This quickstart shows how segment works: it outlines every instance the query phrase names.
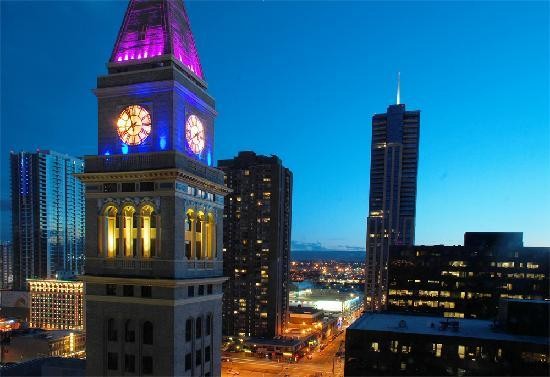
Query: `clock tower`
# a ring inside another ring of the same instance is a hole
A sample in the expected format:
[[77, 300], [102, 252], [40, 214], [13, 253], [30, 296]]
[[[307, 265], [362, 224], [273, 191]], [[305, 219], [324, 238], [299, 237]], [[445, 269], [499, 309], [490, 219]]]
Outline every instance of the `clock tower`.
[[130, 0], [108, 66], [108, 74], [98, 78], [95, 91], [98, 101], [98, 156], [85, 156], [85, 172], [78, 176], [86, 186], [86, 259], [84, 280], [86, 284], [87, 375], [140, 375], [217, 376], [221, 374], [220, 368], [222, 277], [222, 226], [224, 197], [229, 191], [224, 184], [223, 173], [211, 166], [213, 161], [215, 102], [209, 94], [187, 15], [182, 0]]

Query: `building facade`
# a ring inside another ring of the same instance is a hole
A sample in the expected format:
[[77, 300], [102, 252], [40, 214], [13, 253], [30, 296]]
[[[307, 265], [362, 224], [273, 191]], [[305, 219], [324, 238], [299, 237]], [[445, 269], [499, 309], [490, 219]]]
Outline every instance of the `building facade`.
[[84, 167], [81, 159], [50, 151], [11, 153], [11, 180], [13, 244], [14, 254], [14, 289], [26, 289], [26, 278], [55, 278], [55, 274], [72, 275], [82, 273], [84, 253], [85, 223], [84, 198], [84, 187], [73, 174], [84, 172]]
[[[502, 322], [474, 319], [456, 319], [395, 313], [367, 313], [346, 330], [346, 343], [345, 376], [376, 376], [387, 375], [440, 376], [491, 375], [500, 376], [548, 375], [549, 356], [548, 344], [550, 340], [548, 332], [538, 331], [534, 333], [531, 329], [536, 327], [548, 329], [548, 302], [524, 303], [523, 307], [515, 312], [523, 314], [508, 321], [505, 313]], [[510, 328], [509, 323], [517, 324], [519, 319], [533, 322], [530, 326], [525, 323], [523, 327], [527, 332], [518, 331], [518, 327]], [[537, 315], [528, 316], [531, 310]]]
[[375, 114], [372, 119], [372, 135], [370, 183], [369, 215], [367, 220], [366, 255], [365, 310], [377, 310], [384, 309], [386, 305], [388, 251], [391, 245], [413, 245], [415, 232], [416, 200], [419, 144], [420, 111], [407, 111], [404, 104], [395, 105], [390, 105], [385, 114]]
[[390, 247], [389, 272], [388, 309], [392, 311], [402, 311], [443, 315], [447, 317], [492, 319], [496, 316], [499, 300], [504, 298], [523, 299], [550, 299], [550, 286], [549, 281], [550, 247], [523, 247], [523, 233], [489, 232], [467, 232], [464, 238], [464, 246], [394, 246]]
[[11, 242], [0, 242], [0, 279], [0, 289], [13, 289], [13, 246]]
[[10, 335], [9, 343], [3, 347], [4, 351], [2, 362], [7, 363], [22, 363], [26, 361], [49, 357], [80, 357], [85, 356], [85, 334], [80, 331], [57, 330], [45, 331], [38, 329], [21, 329], [13, 331]]
[[226, 183], [234, 192], [225, 198], [224, 215], [224, 273], [229, 279], [224, 288], [223, 315], [224, 334], [234, 336], [272, 337], [282, 335], [288, 318], [289, 270], [292, 200], [292, 174], [275, 155], [270, 157], [257, 155], [252, 152], [241, 152], [233, 159], [219, 161], [219, 168], [226, 174]]
[[84, 276], [86, 296], [86, 329], [87, 374], [92, 376], [129, 374], [167, 376], [220, 376], [221, 321], [223, 270], [222, 248], [223, 198], [229, 191], [224, 184], [222, 172], [212, 167], [214, 138], [215, 101], [208, 93], [187, 15], [182, 0], [151, 1], [130, 0], [108, 66], [108, 75], [98, 77], [95, 93], [98, 100], [98, 156], [86, 156], [86, 172], [78, 176], [86, 184], [87, 234], [86, 272]]
[[83, 282], [75, 280], [33, 279], [28, 279], [29, 292], [30, 298], [30, 317], [29, 326], [35, 328], [40, 328], [48, 330], [84, 330], [84, 305]]

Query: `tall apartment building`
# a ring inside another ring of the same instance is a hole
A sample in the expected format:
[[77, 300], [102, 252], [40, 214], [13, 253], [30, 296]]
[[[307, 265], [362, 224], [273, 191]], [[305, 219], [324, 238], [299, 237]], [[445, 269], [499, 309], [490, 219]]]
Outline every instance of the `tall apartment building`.
[[391, 245], [413, 245], [415, 232], [416, 200], [419, 145], [420, 111], [407, 111], [405, 105], [399, 103], [399, 88], [397, 104], [389, 106], [386, 113], [374, 115], [372, 119], [372, 135], [370, 181], [369, 215], [367, 221], [365, 303], [366, 310], [379, 310], [385, 308], [386, 304], [388, 252]]
[[11, 242], [0, 242], [0, 289], [12, 289], [13, 285], [13, 247]]
[[76, 280], [34, 279], [28, 279], [29, 292], [30, 298], [30, 319], [29, 323], [30, 327], [42, 328], [48, 330], [84, 330], [84, 311], [83, 282]]
[[14, 258], [14, 289], [26, 289], [26, 278], [54, 278], [56, 274], [81, 274], [83, 266], [85, 229], [84, 187], [73, 174], [83, 172], [84, 164], [81, 159], [50, 151], [46, 151], [11, 153], [11, 177], [12, 223]]
[[390, 246], [389, 266], [388, 309], [395, 312], [427, 313], [441, 315], [446, 317], [492, 319], [496, 316], [499, 300], [504, 299], [537, 300], [550, 299], [550, 247], [523, 247], [523, 232], [466, 232], [464, 239], [464, 246]]
[[226, 175], [226, 185], [234, 191], [225, 198], [224, 215], [224, 275], [230, 278], [224, 287], [223, 314], [223, 326], [224, 334], [237, 336], [272, 337], [283, 334], [288, 319], [289, 301], [289, 270], [292, 200], [292, 172], [282, 165], [282, 161], [276, 156], [269, 157], [257, 155], [253, 152], [240, 152], [236, 158], [219, 161], [218, 166]]
[[213, 168], [215, 103], [209, 93], [182, 0], [130, 0], [108, 64], [108, 74], [98, 77], [95, 93], [98, 101], [98, 156], [86, 156], [85, 172], [79, 176], [86, 186], [86, 267], [85, 271], [87, 375], [219, 376], [221, 372], [221, 326], [223, 263], [222, 250], [223, 198], [229, 191], [224, 184], [223, 172]]

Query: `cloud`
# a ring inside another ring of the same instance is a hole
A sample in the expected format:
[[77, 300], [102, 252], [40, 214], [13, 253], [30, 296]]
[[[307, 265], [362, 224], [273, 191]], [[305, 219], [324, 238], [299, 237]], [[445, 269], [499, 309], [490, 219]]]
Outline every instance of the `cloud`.
[[327, 248], [323, 246], [320, 242], [316, 242], [312, 243], [297, 241], [292, 241], [291, 244], [291, 249], [294, 250], [303, 250], [320, 251], [324, 251], [328, 250]]
[[341, 245], [328, 246], [324, 245], [320, 242], [310, 242], [292, 241], [291, 249], [298, 251], [336, 251], [340, 250], [343, 251], [364, 251], [365, 247], [350, 245]]

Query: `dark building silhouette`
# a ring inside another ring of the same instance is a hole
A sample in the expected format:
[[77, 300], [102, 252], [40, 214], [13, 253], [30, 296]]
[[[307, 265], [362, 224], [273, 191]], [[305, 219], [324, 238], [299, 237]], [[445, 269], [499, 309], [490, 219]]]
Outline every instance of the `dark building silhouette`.
[[229, 278], [224, 288], [223, 327], [225, 335], [264, 337], [273, 337], [283, 333], [288, 316], [289, 270], [292, 200], [292, 174], [275, 155], [270, 157], [257, 155], [252, 152], [241, 152], [233, 159], [219, 161], [219, 168], [226, 174], [226, 184], [233, 192], [225, 198], [224, 215], [224, 275]]
[[185, 9], [182, 0], [130, 0], [108, 65], [108, 74], [98, 77], [95, 92], [98, 102], [98, 155], [86, 156], [85, 172], [78, 177], [86, 184], [87, 216], [85, 286], [86, 314], [86, 369], [89, 376], [151, 375], [156, 376], [221, 376], [221, 321], [223, 270], [222, 244], [223, 198], [227, 193], [223, 173], [213, 167], [215, 100], [209, 95]]
[[388, 309], [392, 311], [401, 311], [437, 314], [449, 317], [493, 319], [496, 315], [499, 299], [505, 298], [518, 299], [550, 299], [549, 282], [550, 247], [523, 247], [523, 233], [489, 232], [465, 232], [464, 246], [390, 246], [389, 266]]
[[[399, 313], [367, 313], [350, 326], [346, 333], [346, 345], [345, 376], [396, 375], [434, 376], [438, 375], [457, 376], [479, 375], [483, 376], [496, 375], [548, 375], [549, 345], [548, 322], [548, 301], [525, 301], [515, 303], [515, 309], [506, 309], [508, 303], [503, 302], [498, 321], [471, 319], [455, 319]], [[518, 320], [522, 323], [518, 327]]]
[[372, 119], [372, 132], [369, 211], [367, 223], [365, 301], [366, 310], [379, 310], [384, 308], [386, 304], [388, 252], [391, 245], [413, 245], [415, 233], [416, 199], [419, 144], [420, 111], [407, 111], [404, 104], [399, 104], [399, 93], [397, 104], [389, 106], [386, 113], [374, 115]]

